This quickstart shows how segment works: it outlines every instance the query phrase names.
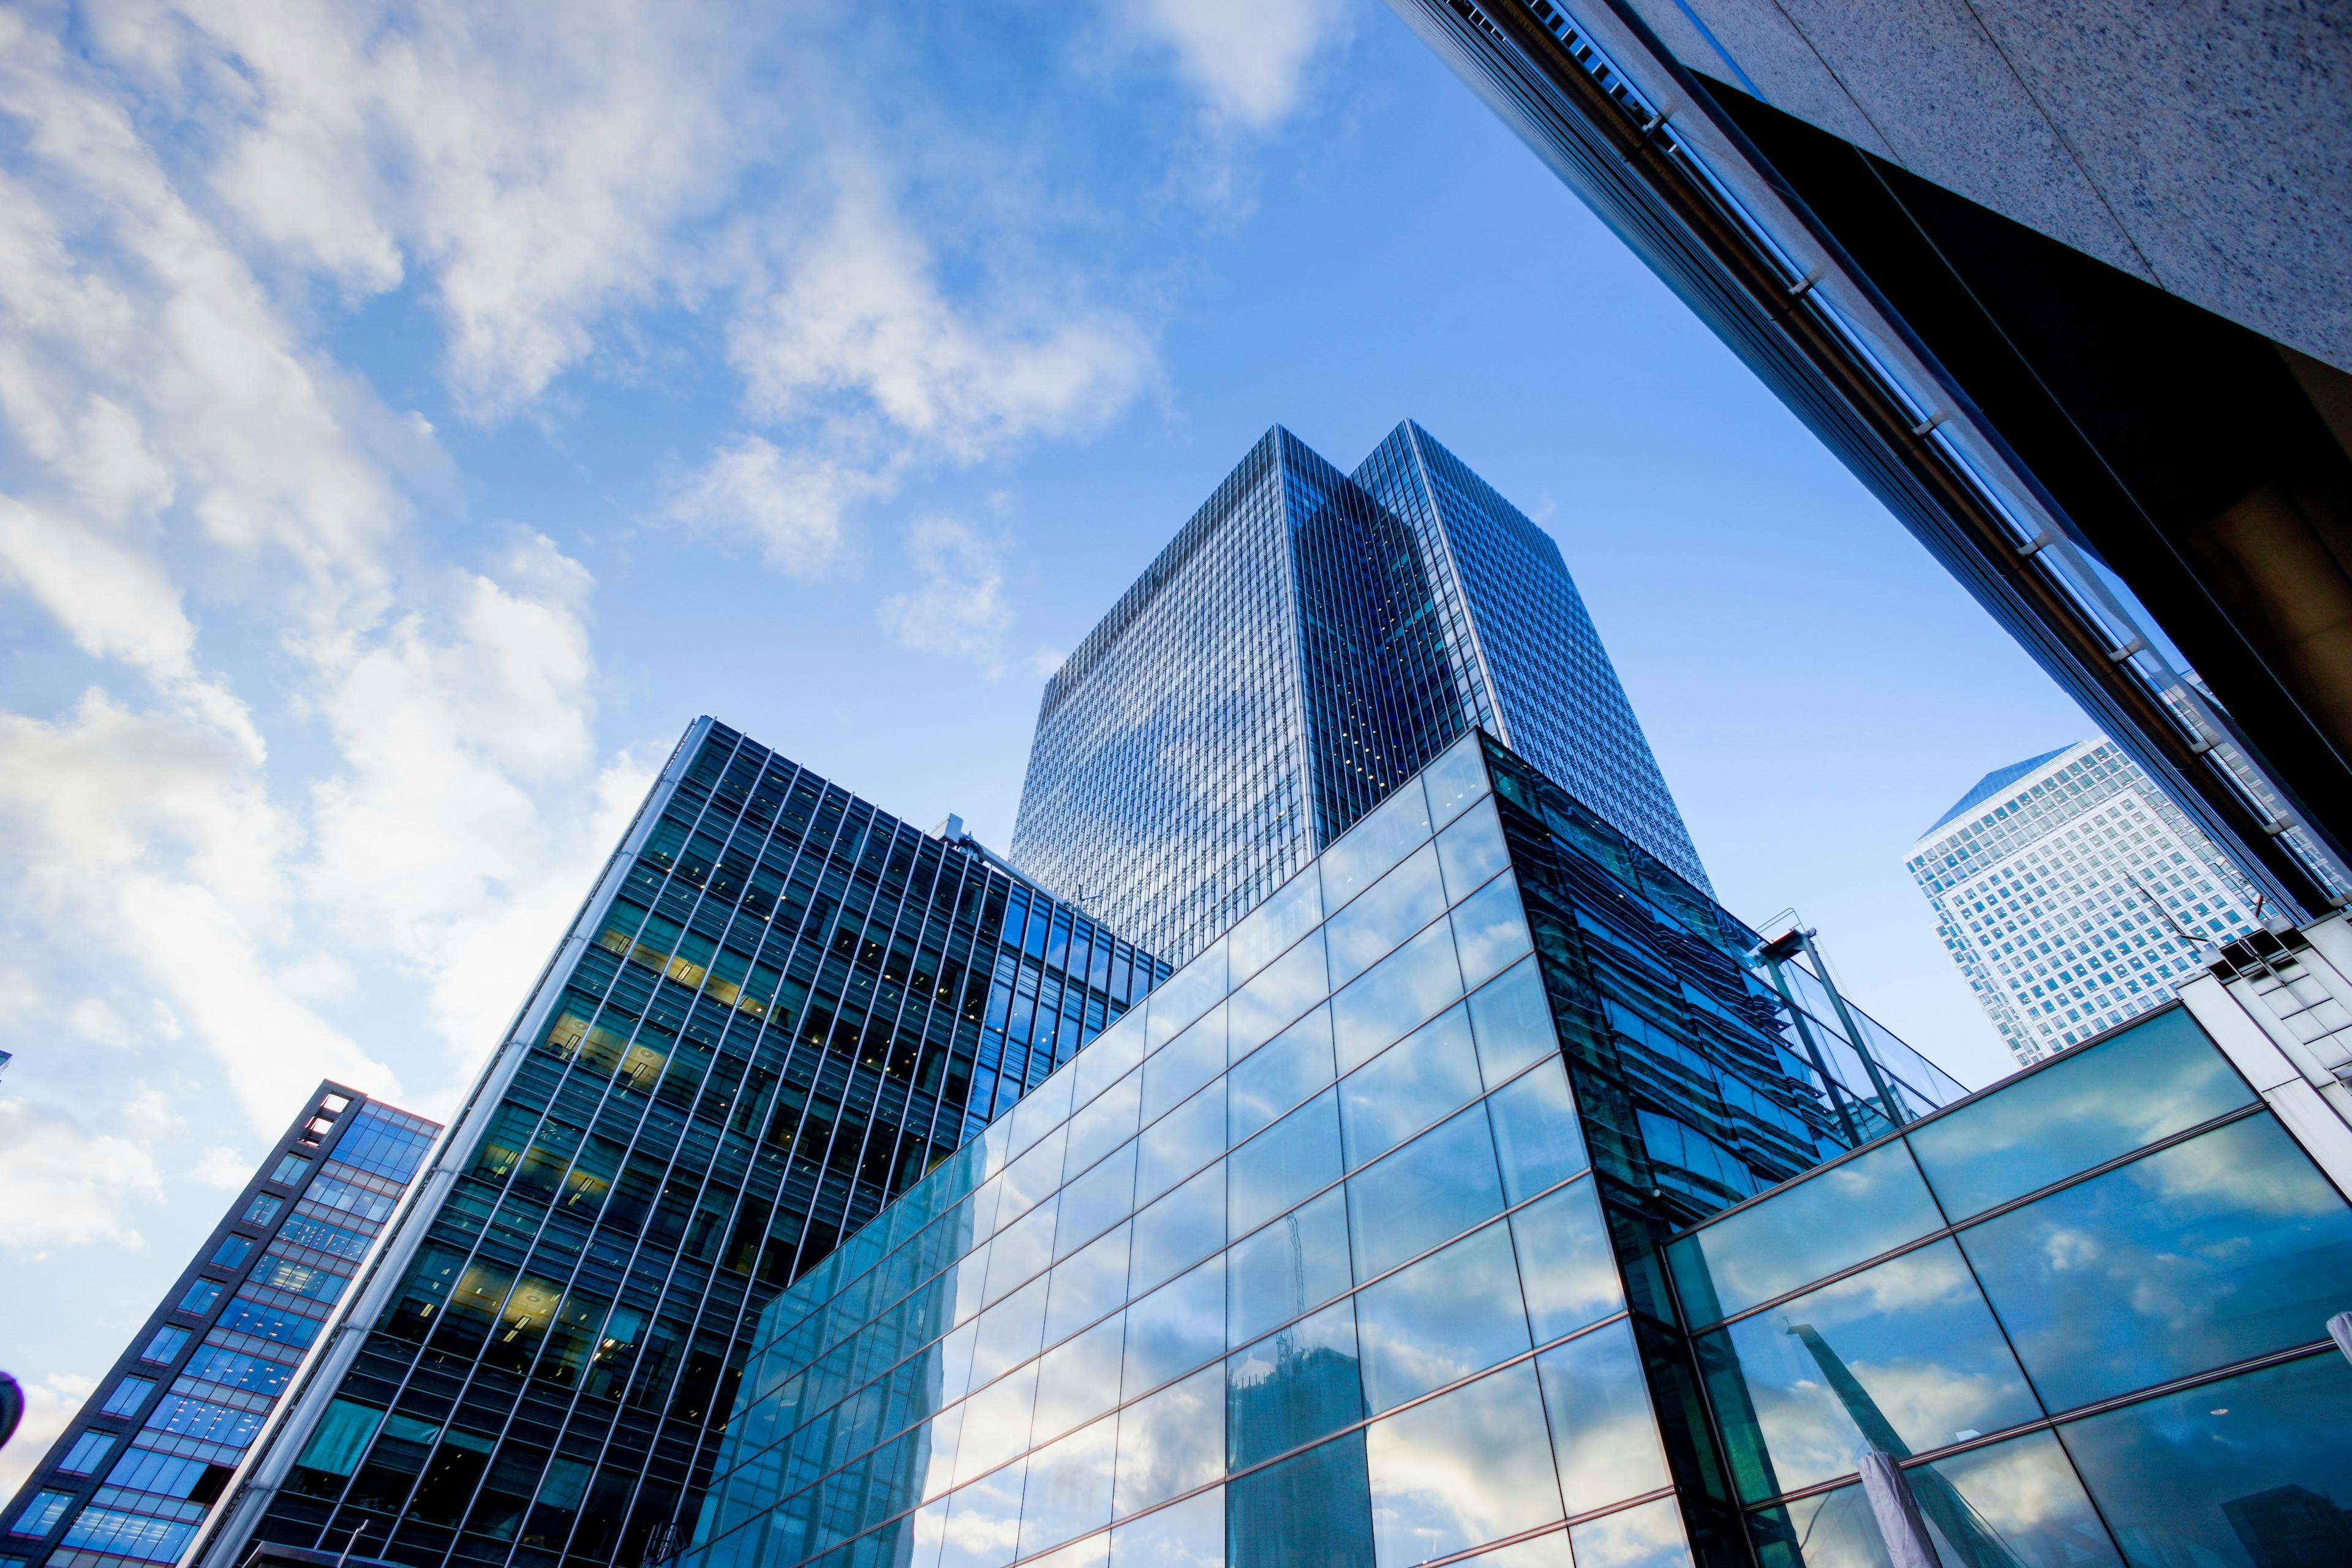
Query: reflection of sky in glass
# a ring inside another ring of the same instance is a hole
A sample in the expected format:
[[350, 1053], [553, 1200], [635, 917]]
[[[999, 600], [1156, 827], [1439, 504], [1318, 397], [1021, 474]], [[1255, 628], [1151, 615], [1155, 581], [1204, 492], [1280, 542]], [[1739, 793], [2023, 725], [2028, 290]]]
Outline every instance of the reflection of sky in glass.
[[1942, 1227], [1943, 1221], [1905, 1144], [1897, 1141], [1775, 1193], [1770, 1201], [1735, 1214], [1674, 1244], [1670, 1255], [1686, 1303], [1698, 1322], [1730, 1314]]

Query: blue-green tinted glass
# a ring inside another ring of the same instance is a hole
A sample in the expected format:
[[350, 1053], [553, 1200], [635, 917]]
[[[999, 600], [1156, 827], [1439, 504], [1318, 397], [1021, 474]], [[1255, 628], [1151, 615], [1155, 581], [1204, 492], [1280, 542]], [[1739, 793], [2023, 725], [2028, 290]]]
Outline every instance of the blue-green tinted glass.
[[1476, 986], [1529, 952], [1531, 940], [1514, 877], [1505, 873], [1454, 908], [1450, 917], [1454, 931], [1463, 985]]
[[1550, 1422], [1560, 1488], [1570, 1515], [1591, 1510], [1668, 1485], [1668, 1477], [1630, 1326], [1622, 1321], [1571, 1340], [1536, 1358]]
[[1065, 1258], [1129, 1215], [1131, 1211], [1135, 1184], [1136, 1144], [1130, 1142], [1071, 1183], [1060, 1194], [1055, 1251]]
[[1227, 1077], [1232, 1142], [1239, 1143], [1330, 1082], [1335, 1075], [1328, 1008], [1318, 1007], [1263, 1048], [1235, 1065]]
[[2252, 1092], [2184, 1008], [2172, 1008], [1908, 1133], [1918, 1162], [1947, 1212], [1959, 1219], [2128, 1152], [2253, 1100]]
[[1342, 986], [1435, 918], [1447, 907], [1435, 847], [1424, 845], [1328, 921], [1324, 929], [1328, 946], [1331, 986]]
[[1370, 1162], [1478, 1096], [1482, 1088], [1466, 1009], [1457, 1006], [1401, 1041], [1342, 1080], [1339, 1092], [1349, 1168]]
[[1485, 1083], [1491, 1089], [1499, 1085], [1533, 1062], [1559, 1050], [1549, 1006], [1536, 961], [1530, 957], [1473, 994], [1468, 1002]]
[[1326, 973], [1323, 933], [1317, 931], [1240, 989], [1228, 1004], [1229, 1056], [1239, 1060], [1276, 1035], [1326, 996], [1330, 989]]
[[1410, 782], [1355, 825], [1323, 855], [1319, 862], [1325, 909], [1337, 910], [1372, 883], [1429, 837], [1426, 801], [1418, 780]]
[[1854, 1471], [1856, 1451], [1871, 1446], [1888, 1452], [1916, 1453], [2037, 1418], [2041, 1413], [1955, 1245], [1947, 1239], [1911, 1252], [1702, 1338], [1698, 1347], [1742, 1497], [1754, 1501]]
[[1450, 821], [1470, 803], [1488, 794], [1489, 787], [1479, 740], [1473, 735], [1465, 737], [1423, 771], [1422, 781], [1426, 791], [1431, 819], [1439, 825]]
[[1076, 1115], [1071, 1124], [1066, 1151], [1066, 1169], [1073, 1173], [1086, 1169], [1108, 1152], [1134, 1135], [1139, 1125], [1140, 1073], [1130, 1072]]
[[1570, 1533], [1576, 1568], [1690, 1568], [1692, 1561], [1675, 1500], [1667, 1497], [1576, 1525]]
[[1117, 1417], [1107, 1416], [1042, 1448], [1029, 1458], [1021, 1517], [1019, 1551], [1025, 1557], [1110, 1523], [1117, 1431]]
[[1563, 1517], [1535, 1367], [1525, 1362], [1374, 1422], [1366, 1430], [1378, 1568], [1402, 1568], [1542, 1526]]
[[1255, 974], [1319, 922], [1322, 913], [1319, 876], [1312, 872], [1296, 877], [1236, 924], [1229, 941], [1232, 973], [1242, 980]]
[[1485, 1106], [1477, 1104], [1349, 1179], [1346, 1184], [1358, 1279], [1368, 1279], [1501, 1212], [1502, 1194]]
[[1139, 1214], [1133, 1223], [1129, 1293], [1139, 1296], [1222, 1247], [1225, 1238], [1224, 1165], [1221, 1161]]
[[1155, 1051], [1224, 996], [1228, 989], [1227, 943], [1221, 940], [1159, 986], [1150, 996], [1146, 1029], [1148, 1048]]
[[1038, 1279], [983, 1312], [980, 1317], [973, 1359], [972, 1384], [981, 1384], [1034, 1355], [1041, 1346], [1045, 1310], [1049, 1280]]
[[2345, 1508], [2352, 1479], [2352, 1364], [2332, 1351], [2112, 1411], [2061, 1426], [2058, 1431], [2094, 1500], [2126, 1547], [2131, 1568], [2252, 1568], [2352, 1563], [2352, 1511]]
[[1021, 1500], [1026, 1466], [1017, 1460], [992, 1474], [962, 1488], [950, 1497], [939, 1568], [1001, 1568], [1012, 1559], [1017, 1543]]
[[1461, 994], [1460, 974], [1447, 925], [1443, 920], [1405, 943], [1335, 996], [1331, 1004], [1336, 1051], [1341, 1071], [1350, 1070], [1445, 1006]]
[[1698, 1324], [1736, 1312], [1942, 1227], [1943, 1221], [1905, 1144], [1898, 1141], [1825, 1171], [1672, 1244], [1668, 1253], [1685, 1309]]
[[2047, 1405], [2054, 1412], [2317, 1338], [2327, 1317], [2352, 1300], [2352, 1211], [2266, 1113], [2228, 1125], [1961, 1232], [1961, 1242]]
[[1236, 1568], [1338, 1568], [1373, 1562], [1370, 1498], [1362, 1435], [1352, 1434], [1228, 1484], [1228, 1562]]
[[1440, 834], [1436, 845], [1449, 900], [1457, 901], [1482, 885], [1509, 862], [1495, 805], [1490, 799], [1473, 808]]
[[1233, 1152], [1228, 1163], [1229, 1235], [1243, 1235], [1339, 1178], [1341, 1172], [1339, 1125], [1336, 1094], [1328, 1090]]
[[1609, 1315], [1623, 1306], [1622, 1289], [1593, 1182], [1582, 1181], [1546, 1197], [1511, 1215], [1525, 1300], [1536, 1343], [1543, 1343]]
[[1367, 1401], [1373, 1411], [1385, 1410], [1498, 1363], [1531, 1345], [1507, 1226], [1492, 1225], [1363, 1289], [1356, 1299]]
[[2121, 1559], [2057, 1438], [2049, 1432], [2039, 1432], [1933, 1462], [1906, 1473], [1923, 1514], [1946, 1559], [1959, 1562], [2014, 1561], [2029, 1568], [2120, 1568]]
[[1129, 1262], [1130, 1227], [1124, 1225], [1105, 1235], [1055, 1268], [1050, 1276], [1046, 1340], [1050, 1343], [1117, 1309], [1126, 1300]]
[[1136, 1195], [1137, 1204], [1143, 1205], [1222, 1152], [1226, 1125], [1225, 1086], [1222, 1079], [1209, 1085], [1166, 1116], [1147, 1127], [1139, 1140]]
[[1284, 1452], [1360, 1420], [1365, 1413], [1351, 1302], [1343, 1300], [1234, 1354], [1227, 1363], [1229, 1468], [1240, 1468]]
[[1048, 1440], [1109, 1411], [1117, 1403], [1121, 1377], [1124, 1315], [1107, 1320], [1047, 1352], [1040, 1362], [1032, 1440]]
[[1114, 1511], [1122, 1518], [1199, 1486], [1218, 1480], [1224, 1469], [1225, 1372], [1221, 1362], [1138, 1403], [1125, 1406], [1120, 1413]]
[[1228, 1253], [1229, 1334], [1233, 1342], [1243, 1343], [1349, 1289], [1352, 1282], [1345, 1194], [1336, 1188], [1234, 1246]]
[[1557, 1061], [1538, 1067], [1493, 1096], [1489, 1102], [1507, 1201], [1516, 1204], [1585, 1169], [1589, 1163], [1564, 1067]]
[[1220, 1005], [1146, 1062], [1143, 1068], [1142, 1121], [1149, 1124], [1222, 1073], [1226, 1065], [1226, 1006]]
[[1135, 1302], [1127, 1309], [1122, 1399], [1130, 1400], [1223, 1354], [1226, 1347], [1224, 1258], [1215, 1257]]
[[1223, 1488], [1216, 1488], [1182, 1502], [1114, 1528], [1110, 1537], [1110, 1558], [1122, 1568], [1223, 1568], [1225, 1540], [1225, 1501]]

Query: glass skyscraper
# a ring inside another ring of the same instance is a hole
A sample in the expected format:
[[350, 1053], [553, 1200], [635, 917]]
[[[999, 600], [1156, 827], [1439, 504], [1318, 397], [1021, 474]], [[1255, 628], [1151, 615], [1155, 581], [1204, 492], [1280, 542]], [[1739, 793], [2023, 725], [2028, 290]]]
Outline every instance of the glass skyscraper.
[[932, 838], [707, 717], [690, 726], [369, 1267], [324, 1331], [317, 1357], [236, 1478], [190, 1562], [231, 1568], [256, 1540], [426, 1568], [449, 1563], [631, 1568], [670, 1553], [697, 1511], [755, 1320], [780, 1290], [1127, 1010], [1167, 968], [1008, 871], [971, 840]]
[[0, 1568], [114, 1568], [173, 1562], [206, 1517], [309, 1355], [441, 1127], [329, 1081], [314, 1090], [166, 1295], [10, 1504], [0, 1542]]
[[2200, 952], [2235, 940], [2255, 926], [2253, 892], [2217, 848], [2117, 746], [2080, 742], [1994, 772], [1982, 779], [1915, 843], [1906, 867], [1936, 910], [1938, 934], [2006, 1046], [2026, 1066], [2171, 1001], [2175, 987], [2198, 972]]
[[1706, 873], [1555, 542], [1417, 426], [1403, 423], [1349, 477], [1277, 426], [1262, 439], [1052, 678], [1045, 690], [1010, 856], [1019, 866], [1151, 949], [1179, 959], [1198, 952], [1470, 726], [1486, 728], [1703, 891]]
[[1662, 1252], [1674, 1229], [1925, 1116], [1960, 1089], [1880, 1031], [1866, 1068], [1852, 1040], [1801, 1026], [1760, 972], [1759, 940], [1668, 868], [1481, 733], [1462, 736], [1035, 1092], [810, 1273], [767, 1311], [689, 1568], [998, 1568], [1032, 1561], [1066, 1568], [1393, 1568], [1496, 1551], [1480, 1564], [1653, 1568], [1686, 1559], [1685, 1534], [1727, 1525], [1691, 1351], [1674, 1317]]

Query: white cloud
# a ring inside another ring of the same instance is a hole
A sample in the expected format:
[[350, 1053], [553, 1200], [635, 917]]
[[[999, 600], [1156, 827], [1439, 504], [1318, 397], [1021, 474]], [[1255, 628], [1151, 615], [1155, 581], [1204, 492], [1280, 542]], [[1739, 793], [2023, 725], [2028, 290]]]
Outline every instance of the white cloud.
[[0, 1246], [26, 1249], [81, 1246], [103, 1240], [135, 1248], [145, 1243], [122, 1213], [125, 1202], [135, 1197], [160, 1198], [163, 1190], [159, 1172], [144, 1148], [121, 1136], [93, 1133], [62, 1112], [16, 1100], [0, 1100], [0, 1188], [9, 1198], [0, 1208]]
[[845, 512], [856, 502], [887, 492], [895, 482], [888, 477], [808, 452], [785, 453], [763, 437], [739, 436], [719, 448], [706, 466], [671, 500], [665, 513], [668, 521], [756, 545], [771, 566], [792, 577], [816, 580], [845, 564]]
[[1307, 72], [1319, 53], [1346, 37], [1349, 18], [1339, 0], [1117, 0], [1115, 9], [1133, 32], [1171, 52], [1179, 69], [1219, 117], [1254, 130], [1267, 130], [1292, 111], [1305, 94]]
[[91, 1043], [115, 1048], [128, 1047], [136, 1042], [137, 1037], [128, 1024], [103, 997], [85, 996], [68, 1008], [66, 1023], [75, 1034]]
[[79, 1374], [56, 1373], [24, 1384], [25, 1412], [15, 1436], [0, 1452], [0, 1495], [14, 1495], [45, 1456], [48, 1446], [61, 1435], [96, 1386], [93, 1379]]
[[992, 679], [1002, 672], [1002, 639], [1014, 615], [1004, 600], [1001, 546], [952, 519], [934, 517], [919, 521], [909, 531], [906, 552], [919, 579], [917, 589], [890, 595], [878, 608], [879, 621], [901, 647], [969, 659], [981, 665]]
[[205, 1186], [229, 1191], [239, 1190], [254, 1176], [258, 1161], [231, 1147], [215, 1146], [205, 1151], [191, 1169], [188, 1178]]

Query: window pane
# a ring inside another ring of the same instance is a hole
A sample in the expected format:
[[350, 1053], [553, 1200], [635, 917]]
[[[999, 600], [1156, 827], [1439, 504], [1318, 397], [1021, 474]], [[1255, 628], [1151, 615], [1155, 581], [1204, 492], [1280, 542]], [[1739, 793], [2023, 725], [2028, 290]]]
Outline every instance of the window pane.
[[98, 1431], [86, 1431], [79, 1436], [58, 1468], [63, 1473], [76, 1475], [92, 1474], [100, 1467], [115, 1442], [114, 1435]]
[[1339, 1093], [1349, 1168], [1363, 1165], [1478, 1096], [1482, 1089], [1466, 1009], [1457, 1006], [1382, 1053], [1340, 1082]]
[[1319, 877], [1311, 873], [1297, 876], [1235, 925], [1230, 937], [1231, 970], [1237, 980], [1252, 976], [1320, 921], [1322, 915]]
[[1115, 1511], [1122, 1518], [1193, 1488], [1216, 1480], [1223, 1472], [1224, 1371], [1219, 1363], [1120, 1411]]
[[1236, 1060], [1248, 1054], [1324, 999], [1331, 988], [1326, 974], [1323, 932], [1314, 933], [1240, 990], [1228, 1004], [1229, 1055]]
[[1229, 1342], [1243, 1343], [1349, 1289], [1351, 1283], [1345, 1194], [1336, 1188], [1238, 1244], [1228, 1253]]
[[1432, 821], [1440, 824], [1449, 821], [1470, 803], [1485, 796], [1489, 790], [1481, 743], [1475, 735], [1465, 734], [1424, 770], [1421, 777], [1427, 795]]
[[1492, 1097], [1489, 1103], [1507, 1201], [1517, 1204], [1584, 1169], [1589, 1163], [1564, 1066], [1556, 1061], [1536, 1068]]
[[1339, 1568], [1370, 1563], [1373, 1558], [1370, 1497], [1363, 1436], [1359, 1432], [1228, 1484], [1228, 1560], [1237, 1568]]
[[1475, 993], [1468, 1002], [1484, 1079], [1488, 1089], [1502, 1084], [1535, 1060], [1559, 1053], [1559, 1041], [1536, 960], [1531, 956]]
[[1526, 1362], [1374, 1423], [1366, 1431], [1378, 1568], [1402, 1568], [1563, 1518], [1535, 1368]]
[[1577, 1568], [1689, 1568], [1692, 1561], [1675, 1500], [1667, 1497], [1575, 1526], [1570, 1532], [1571, 1550]]
[[1336, 1052], [1341, 1072], [1351, 1070], [1458, 997], [1462, 989], [1453, 943], [1444, 922], [1440, 921], [1412, 939], [1336, 995], [1331, 1004]]
[[1146, 1062], [1143, 1070], [1142, 1121], [1148, 1125], [1220, 1074], [1227, 1064], [1226, 1008], [1222, 1003], [1191, 1028]]
[[1065, 1257], [1129, 1215], [1132, 1212], [1138, 1145], [1130, 1142], [1073, 1182], [1060, 1195], [1056, 1243], [1056, 1254]]
[[[1028, 1445], [1038, 1368], [1033, 1363], [975, 1393], [966, 1401], [954, 1469], [960, 1483], [984, 1473], [1023, 1451]], [[1017, 1521], [1018, 1479], [1014, 1480], [1013, 1512], [1009, 1519]]]
[[979, 1319], [971, 1376], [972, 1386], [982, 1384], [1004, 1371], [1035, 1355], [1040, 1347], [1045, 1307], [1050, 1281], [1040, 1279], [983, 1312]]
[[1522, 1307], [1509, 1231], [1506, 1226], [1493, 1225], [1362, 1290], [1356, 1300], [1366, 1399], [1371, 1411], [1380, 1412], [1477, 1373], [1529, 1348], [1528, 1326]]
[[1050, 1439], [1110, 1410], [1117, 1402], [1121, 1374], [1124, 1316], [1110, 1318], [1045, 1353], [1040, 1362], [1033, 1439]]
[[2268, 1113], [2225, 1126], [1962, 1232], [1960, 1240], [2046, 1404], [2059, 1411], [2315, 1338], [2328, 1316], [2352, 1300], [2352, 1212]]
[[1402, 862], [1328, 921], [1324, 929], [1328, 943], [1329, 978], [1332, 987], [1343, 985], [1444, 912], [1446, 903], [1434, 846], [1425, 846]]
[[1136, 1196], [1138, 1205], [1145, 1205], [1223, 1152], [1226, 1123], [1225, 1086], [1221, 1079], [1209, 1085], [1164, 1118], [1148, 1127], [1140, 1139]]
[[1085, 1171], [1105, 1153], [1133, 1135], [1139, 1126], [1141, 1075], [1138, 1071], [1126, 1076], [1072, 1119], [1068, 1138], [1066, 1170], [1073, 1173]]
[[1853, 1472], [1857, 1449], [1918, 1452], [2036, 1418], [2041, 1413], [1954, 1243], [1945, 1239], [1700, 1339], [1698, 1345], [1742, 1497], [1753, 1500]]
[[1147, 1048], [1154, 1052], [1223, 997], [1227, 990], [1226, 944], [1222, 939], [1151, 992], [1147, 1020]]
[[1506, 873], [1454, 908], [1452, 918], [1465, 985], [1475, 986], [1529, 952], [1532, 945], [1514, 877]]
[[2252, 1093], [2183, 1007], [2155, 1016], [2092, 1047], [2003, 1088], [2000, 1094], [1926, 1123], [1908, 1135], [1917, 1159], [1948, 1213], [1960, 1218], [2130, 1152], [2252, 1100]]
[[1475, 1105], [1349, 1179], [1346, 1184], [1358, 1279], [1367, 1279], [1493, 1216], [1504, 1207], [1484, 1105]]
[[1265, 1047], [1239, 1062], [1228, 1075], [1229, 1112], [1232, 1142], [1237, 1144], [1331, 1081], [1335, 1074], [1328, 1008], [1319, 1006]]
[[1430, 837], [1426, 802], [1417, 779], [1402, 787], [1354, 826], [1321, 857], [1320, 867], [1325, 908], [1337, 910]]
[[1127, 1331], [1120, 1398], [1130, 1401], [1200, 1365], [1222, 1358], [1226, 1347], [1224, 1258], [1213, 1258], [1131, 1305], [1126, 1314]]
[[1294, 1324], [1234, 1355], [1227, 1363], [1228, 1468], [1240, 1468], [1297, 1447], [1363, 1418], [1364, 1412], [1352, 1303], [1342, 1301]]
[[1021, 1513], [1019, 1551], [1026, 1556], [1109, 1523], [1117, 1435], [1117, 1417], [1107, 1416], [1034, 1454], [1030, 1457]]
[[1942, 1227], [1943, 1220], [1904, 1143], [1897, 1141], [1811, 1177], [1774, 1195], [1773, 1202], [1750, 1208], [1675, 1242], [1668, 1250], [1675, 1279], [1694, 1324], [1713, 1321]]
[[1025, 1463], [1016, 1462], [958, 1491], [950, 1498], [938, 1568], [1001, 1568], [1012, 1560], [1016, 1547]]
[[1075, 1080], [1074, 1103], [1083, 1107], [1111, 1084], [1141, 1063], [1144, 1055], [1146, 1006], [1139, 1004], [1090, 1043], [1071, 1068]]
[[1127, 1282], [1129, 1271], [1130, 1226], [1121, 1226], [1057, 1266], [1052, 1272], [1045, 1338], [1050, 1343], [1118, 1308], [1127, 1299]]
[[1609, 1315], [1623, 1306], [1622, 1289], [1594, 1184], [1587, 1180], [1556, 1193], [1513, 1215], [1510, 1221], [1534, 1342], [1540, 1344]]
[[1224, 1568], [1225, 1501], [1222, 1487], [1118, 1527], [1111, 1533], [1110, 1563], [1113, 1568]]
[[[2033, 1568], [2121, 1568], [2121, 1560], [2056, 1436], [2043, 1431], [1934, 1462], [1906, 1473], [1941, 1554], [1952, 1562], [1991, 1561]], [[2346, 1532], [2346, 1545], [2352, 1545], [2352, 1531]]]
[[986, 1300], [992, 1301], [1003, 1298], [1023, 1283], [1043, 1272], [1054, 1257], [1053, 1241], [1059, 1198], [1049, 1197], [995, 1237], [991, 1245]]
[[1138, 1297], [1224, 1245], [1224, 1166], [1221, 1161], [1139, 1215], [1134, 1222], [1129, 1295]]
[[2352, 1470], [2352, 1366], [2333, 1351], [2127, 1406], [2062, 1426], [2059, 1434], [2095, 1502], [2129, 1551], [2133, 1568], [2170, 1568], [2175, 1563], [2235, 1568], [2352, 1561], [2352, 1524], [2344, 1509]]
[[1551, 1423], [1561, 1491], [1569, 1514], [1589, 1511], [1670, 1484], [1629, 1322], [1620, 1321], [1543, 1352], [1536, 1361]]
[[1342, 1172], [1337, 1095], [1328, 1090], [1234, 1152], [1229, 1160], [1229, 1235], [1243, 1235], [1339, 1178]]

